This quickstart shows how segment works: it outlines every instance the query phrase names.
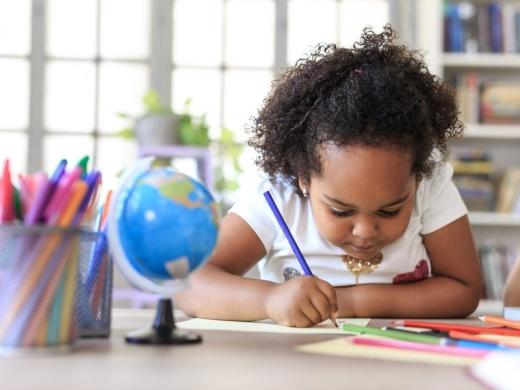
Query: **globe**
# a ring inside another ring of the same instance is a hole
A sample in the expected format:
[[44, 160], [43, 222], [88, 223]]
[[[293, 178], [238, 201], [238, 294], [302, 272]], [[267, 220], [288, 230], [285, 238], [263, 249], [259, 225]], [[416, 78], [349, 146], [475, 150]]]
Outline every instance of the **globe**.
[[[199, 181], [171, 167], [157, 167], [153, 158], [147, 158], [138, 161], [125, 171], [118, 189], [115, 193], [111, 202], [107, 232], [110, 249], [116, 263], [131, 283], [142, 290], [162, 295], [158, 308], [158, 315], [151, 334], [143, 332], [131, 337], [131, 342], [146, 343], [150, 342], [165, 343], [190, 342], [175, 333], [172, 311], [171, 297], [177, 292], [185, 288], [188, 275], [207, 261], [215, 247], [218, 234], [218, 211], [216, 202], [206, 187]], [[171, 321], [164, 322], [164, 315], [172, 316]], [[157, 328], [163, 329], [162, 335], [157, 335]]]

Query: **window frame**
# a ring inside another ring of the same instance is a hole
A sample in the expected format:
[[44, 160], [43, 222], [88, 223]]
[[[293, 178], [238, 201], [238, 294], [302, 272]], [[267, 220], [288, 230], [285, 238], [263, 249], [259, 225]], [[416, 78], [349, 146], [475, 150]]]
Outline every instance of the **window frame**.
[[[49, 58], [46, 53], [46, 0], [32, 0], [31, 7], [31, 34], [30, 51], [27, 56], [0, 55], [4, 58], [22, 58], [28, 60], [30, 69], [29, 82], [29, 110], [28, 127], [26, 131], [28, 144], [27, 153], [27, 168], [29, 172], [35, 172], [41, 170], [43, 166], [43, 144], [45, 134], [58, 134], [53, 132], [45, 132], [44, 125], [45, 68], [48, 60], [61, 58]], [[164, 103], [171, 106], [172, 74], [173, 66], [172, 55], [173, 27], [172, 14], [175, 0], [150, 0], [150, 52], [147, 63], [149, 70], [149, 87], [156, 90]], [[287, 64], [288, 12], [289, 0], [273, 0], [275, 9], [274, 64], [271, 70], [274, 76], [285, 69]], [[414, 26], [408, 21], [414, 19], [406, 17], [406, 21], [400, 16], [407, 16], [414, 11], [414, 0], [388, 0], [390, 13], [389, 18], [391, 23], [404, 32], [406, 36], [413, 37]], [[93, 61], [96, 67], [95, 106], [95, 125], [92, 133], [85, 133], [94, 140], [94, 164], [96, 163], [97, 147], [100, 134], [97, 124], [99, 92], [99, 66], [102, 60], [98, 55]], [[221, 109], [220, 118], [222, 122], [224, 108], [223, 99], [225, 86], [223, 82], [220, 97]], [[99, 49], [99, 14], [96, 27], [97, 33], [97, 45]], [[223, 78], [227, 67], [223, 65], [218, 68]], [[98, 12], [102, 0], [96, 0]], [[104, 138], [118, 135], [102, 134]], [[221, 0], [225, 8], [228, 0]], [[59, 132], [60, 135], [70, 135], [71, 133]], [[225, 14], [222, 21], [225, 25]], [[336, 0], [338, 4], [342, 1]]]

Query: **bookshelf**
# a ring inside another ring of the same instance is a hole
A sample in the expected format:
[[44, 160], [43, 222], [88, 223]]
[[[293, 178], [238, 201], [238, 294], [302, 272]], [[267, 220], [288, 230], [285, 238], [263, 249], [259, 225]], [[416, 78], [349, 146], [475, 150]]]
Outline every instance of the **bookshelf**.
[[[470, 222], [474, 227], [488, 226], [511, 227], [515, 227], [520, 228], [520, 215], [518, 214], [491, 212], [472, 211], [469, 216]], [[519, 232], [520, 235], [520, 229]]]
[[478, 69], [494, 68], [499, 69], [509, 69], [518, 70], [520, 67], [520, 54], [506, 53], [442, 53], [441, 58], [441, 62], [444, 67], [469, 69], [473, 68]]
[[520, 141], [520, 127], [517, 125], [511, 125], [503, 124], [499, 125], [487, 124], [476, 124], [466, 124], [466, 127], [464, 137], [467, 139], [486, 139], [500, 141]]
[[[506, 120], [487, 117], [483, 111], [486, 107], [483, 94], [488, 83], [501, 83], [509, 88], [518, 86], [517, 90], [520, 96], [520, 7], [520, 0], [469, 0], [464, 1], [450, 0], [416, 0], [415, 19], [416, 33], [413, 39], [415, 46], [423, 52], [430, 70], [452, 83], [459, 81], [458, 88], [459, 102], [464, 112], [462, 118], [466, 127], [464, 139], [453, 141], [450, 150], [453, 157], [460, 148], [482, 149], [494, 164], [492, 177], [495, 191], [494, 199], [498, 201], [501, 180], [510, 169], [520, 167], [520, 119]], [[519, 255], [520, 241], [520, 214], [495, 212], [496, 208], [487, 210], [470, 211], [469, 217], [478, 247], [487, 249], [493, 245], [502, 245]], [[497, 284], [496, 270], [491, 270], [489, 264], [483, 268], [487, 294], [488, 284]], [[462, 16], [464, 22], [458, 23], [454, 20], [452, 4], [455, 4], [455, 19]], [[483, 22], [488, 17], [489, 30], [482, 29]], [[473, 90], [460, 88], [460, 85], [472, 86]], [[492, 21], [502, 23], [497, 30], [496, 23], [491, 27]], [[482, 31], [490, 33], [488, 39], [483, 35]], [[485, 250], [481, 254], [482, 265], [484, 261]], [[516, 101], [520, 114], [520, 100]], [[511, 258], [505, 262], [511, 266]], [[468, 107], [474, 111], [468, 114]], [[499, 43], [497, 36], [502, 36]], [[461, 36], [460, 29], [465, 30]], [[448, 26], [446, 35], [445, 26]]]

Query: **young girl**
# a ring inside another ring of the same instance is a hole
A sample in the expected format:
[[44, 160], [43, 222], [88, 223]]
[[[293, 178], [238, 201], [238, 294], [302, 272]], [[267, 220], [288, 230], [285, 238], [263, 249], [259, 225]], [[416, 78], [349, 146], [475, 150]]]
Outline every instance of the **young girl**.
[[[257, 162], [270, 178], [233, 207], [222, 222], [218, 244], [209, 262], [193, 275], [191, 288], [176, 297], [181, 308], [190, 315], [216, 319], [253, 321], [268, 318], [287, 326], [308, 327], [331, 317], [463, 317], [475, 310], [481, 289], [481, 278], [466, 208], [451, 180], [452, 167], [444, 162], [448, 139], [462, 134], [462, 125], [457, 118], [458, 111], [452, 90], [436, 76], [429, 73], [423, 61], [417, 53], [393, 42], [395, 32], [388, 25], [380, 35], [367, 28], [352, 49], [321, 46], [308, 58], [300, 61], [279, 78], [254, 123], [250, 143], [260, 153]], [[269, 190], [315, 276], [305, 276], [262, 194]], [[262, 259], [259, 265], [262, 281], [242, 276]]]

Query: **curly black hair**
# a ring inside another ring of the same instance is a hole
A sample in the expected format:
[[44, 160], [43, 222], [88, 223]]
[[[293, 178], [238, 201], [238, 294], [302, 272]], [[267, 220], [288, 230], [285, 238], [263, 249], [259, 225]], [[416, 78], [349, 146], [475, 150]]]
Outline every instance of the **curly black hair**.
[[413, 158], [412, 171], [420, 179], [424, 176], [429, 177], [438, 161], [432, 154], [436, 148], [444, 159], [447, 155], [447, 140], [462, 135], [463, 125], [458, 119], [459, 113], [453, 89], [438, 77], [430, 73], [420, 53], [393, 42], [396, 37], [395, 31], [387, 24], [381, 33], [377, 34], [369, 27], [364, 29], [361, 38], [350, 49], [337, 47], [333, 44], [319, 45], [310, 56], [299, 60], [273, 83], [273, 87], [257, 117], [252, 119], [250, 130], [252, 134], [249, 143], [258, 153], [256, 163], [271, 177], [280, 175], [286, 177], [301, 195], [298, 185], [299, 176], [308, 182], [313, 172], [320, 174], [319, 146], [325, 143], [332, 143], [338, 146], [352, 145], [385, 147], [410, 152]]

